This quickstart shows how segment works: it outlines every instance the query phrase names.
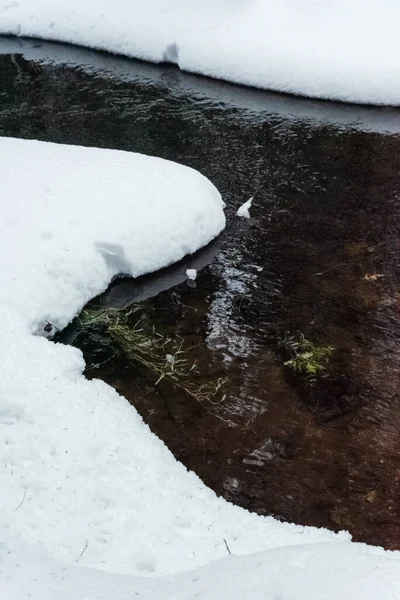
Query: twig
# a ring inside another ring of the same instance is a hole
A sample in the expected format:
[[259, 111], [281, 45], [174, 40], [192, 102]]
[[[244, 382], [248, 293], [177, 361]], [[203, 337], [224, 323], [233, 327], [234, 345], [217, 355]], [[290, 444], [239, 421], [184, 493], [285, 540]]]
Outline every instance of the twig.
[[302, 201], [298, 201], [296, 202], [287, 208], [276, 210], [269, 214], [278, 213], [289, 212], [289, 211], [297, 206]]
[[118, 354], [118, 350], [116, 350], [113, 354], [104, 360], [99, 363], [89, 365], [85, 368], [88, 370], [91, 370], [99, 367], [114, 359], [117, 354]]
[[258, 184], [254, 193], [253, 194], [252, 198], [254, 199], [255, 197], [258, 193], [261, 188], [261, 183], [258, 183]]
[[86, 550], [88, 546], [88, 539], [86, 539], [86, 543], [85, 546], [80, 554], [80, 558], [83, 555]]
[[225, 538], [223, 540], [225, 544], [227, 550], [230, 555], [232, 554]]
[[25, 499], [26, 495], [26, 488], [23, 495], [23, 497], [20, 503], [14, 510], [14, 512], [18, 510], [22, 505]]
[[54, 328], [55, 329], [59, 332], [60, 331], [58, 327], [46, 320], [46, 324], [44, 328], [44, 331], [49, 332]]
[[314, 276], [321, 276], [330, 271], [339, 267], [351, 265], [356, 264], [355, 262], [351, 262], [347, 263], [341, 263], [333, 266], [325, 270], [326, 271], [314, 273]]

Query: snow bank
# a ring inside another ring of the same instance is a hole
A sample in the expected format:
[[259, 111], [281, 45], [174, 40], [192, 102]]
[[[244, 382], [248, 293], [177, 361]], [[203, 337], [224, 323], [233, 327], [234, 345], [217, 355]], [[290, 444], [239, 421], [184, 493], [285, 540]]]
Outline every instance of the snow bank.
[[[126, 600], [139, 595], [151, 599], [221, 598], [221, 585], [233, 600], [263, 598], [293, 600], [365, 598], [400, 598], [400, 554], [349, 543], [349, 535], [291, 525], [251, 514], [216, 497], [201, 481], [175, 460], [163, 443], [155, 437], [127, 401], [101, 381], [87, 381], [82, 375], [84, 358], [76, 348], [58, 345], [31, 333], [41, 331], [46, 319], [62, 328], [91, 296], [100, 292], [119, 271], [136, 275], [165, 265], [212, 239], [224, 225], [221, 197], [211, 183], [195, 171], [163, 160], [133, 154], [0, 138], [0, 179], [1, 183], [0, 256], [0, 595], [9, 600], [68, 600], [72, 598]], [[228, 556], [227, 544], [233, 555], [252, 555], [247, 557]]]
[[225, 224], [222, 201], [218, 192], [210, 182], [192, 169], [165, 160], [131, 153], [0, 138], [0, 178], [2, 189], [0, 228], [3, 249], [0, 255], [0, 304], [11, 305], [32, 328], [47, 320], [59, 328], [64, 327], [90, 298], [104, 290], [113, 276], [119, 274], [138, 276], [169, 265], [205, 245], [221, 231]]
[[400, 3], [396, 0], [190, 0], [149, 0], [143, 3], [136, 0], [66, 0], [62, 3], [51, 0], [0, 0], [0, 32], [7, 34], [37, 37], [79, 44], [156, 62], [166, 61], [177, 64], [181, 69], [251, 86], [320, 98], [328, 98], [349, 102], [400, 105], [400, 39], [397, 32], [400, 19]]

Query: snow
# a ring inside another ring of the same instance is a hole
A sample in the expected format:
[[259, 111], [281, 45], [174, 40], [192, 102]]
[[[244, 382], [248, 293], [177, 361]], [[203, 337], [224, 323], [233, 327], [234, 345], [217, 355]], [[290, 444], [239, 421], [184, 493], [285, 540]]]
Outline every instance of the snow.
[[250, 209], [252, 205], [253, 197], [252, 197], [238, 208], [236, 215], [239, 217], [248, 218], [246, 219], [250, 218], [250, 214], [249, 209]]
[[171, 62], [184, 70], [251, 86], [312, 97], [333, 99], [347, 102], [400, 105], [400, 44], [397, 28], [400, 18], [400, 3], [396, 0], [193, 0], [149, 0], [145, 3], [132, 0], [65, 0], [59, 3], [52, 0], [0, 0], [0, 31], [5, 34], [35, 37], [78, 44], [155, 62]]
[[224, 597], [233, 600], [359, 600], [397, 600], [400, 596], [399, 577], [397, 560], [391, 560], [378, 549], [350, 544], [316, 544], [305, 546], [288, 546], [244, 557], [228, 556], [204, 567], [177, 576], [148, 579], [118, 575], [61, 564], [32, 552], [13, 543], [8, 543], [0, 553], [3, 566], [0, 582], [4, 598], [11, 600], [32, 598], [36, 600], [130, 600], [137, 598], [144, 600], [219, 600]]
[[7, 251], [0, 254], [0, 268], [3, 284], [0, 288], [0, 304], [10, 304], [28, 323], [31, 329], [47, 321], [59, 328], [64, 327], [88, 299], [104, 290], [113, 276], [120, 273], [136, 276], [156, 270], [174, 262], [204, 246], [223, 229], [225, 222], [220, 195], [210, 182], [191, 169], [163, 160], [131, 153], [48, 144], [2, 138], [0, 148], [0, 178], [3, 190], [9, 189], [6, 199], [1, 202], [0, 234]]
[[189, 280], [195, 281], [197, 277], [197, 270], [195, 269], [186, 269], [186, 274]]
[[51, 342], [43, 336], [46, 323], [61, 328], [119, 272], [138, 275], [166, 265], [205, 244], [224, 227], [223, 203], [215, 187], [197, 172], [174, 163], [137, 154], [0, 138], [1, 217], [0, 222], [0, 357], [0, 596], [9, 600], [131, 599], [137, 597], [165, 600], [197, 598], [211, 600], [221, 597], [221, 589], [234, 600], [371, 599], [400, 598], [400, 554], [351, 543], [348, 534], [291, 525], [251, 514], [216, 497], [194, 474], [187, 471], [143, 422], [132, 406], [102, 381], [83, 378], [83, 355], [76, 349]]

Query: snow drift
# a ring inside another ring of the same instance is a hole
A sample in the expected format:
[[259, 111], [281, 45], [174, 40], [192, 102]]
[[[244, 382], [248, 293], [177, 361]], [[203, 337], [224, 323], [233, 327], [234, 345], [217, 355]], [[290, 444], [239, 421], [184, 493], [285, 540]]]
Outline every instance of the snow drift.
[[223, 203], [215, 187], [197, 172], [171, 162], [135, 154], [0, 138], [0, 178], [1, 182], [0, 255], [0, 582], [1, 596], [10, 600], [68, 600], [72, 598], [128, 600], [137, 596], [154, 600], [199, 598], [203, 600], [221, 598], [221, 586], [231, 599], [331, 600], [400, 598], [400, 554], [349, 542], [349, 535], [291, 525], [251, 514], [216, 497], [193, 473], [188, 473], [146, 425], [128, 402], [100, 380], [87, 381], [83, 376], [83, 357], [77, 349], [55, 344], [38, 335], [47, 321], [62, 328], [92, 296], [103, 290], [111, 278], [121, 272], [136, 275], [162, 267], [207, 243], [224, 227]]
[[224, 228], [225, 221], [220, 194], [210, 182], [193, 169], [162, 159], [126, 152], [50, 144], [41, 142], [0, 138], [0, 179], [1, 183], [0, 232], [2, 243], [0, 257], [0, 304], [11, 305], [32, 328], [46, 319], [59, 328], [64, 327], [90, 298], [104, 290], [112, 277], [118, 274], [137, 276], [154, 271], [177, 261], [208, 243]]
[[400, 39], [397, 32], [400, 19], [400, 4], [395, 0], [190, 0], [149, 0], [144, 3], [137, 0], [66, 0], [60, 3], [49, 0], [0, 0], [0, 33], [36, 37], [78, 44], [155, 62], [170, 62], [185, 70], [250, 86], [313, 97], [340, 100], [347, 102], [400, 105]]

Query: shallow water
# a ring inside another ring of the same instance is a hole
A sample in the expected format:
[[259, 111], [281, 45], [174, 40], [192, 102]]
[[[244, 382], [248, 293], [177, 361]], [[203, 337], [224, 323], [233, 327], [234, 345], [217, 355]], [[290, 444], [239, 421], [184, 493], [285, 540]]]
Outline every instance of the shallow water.
[[[160, 276], [112, 287], [102, 302], [121, 306], [140, 299], [157, 330], [171, 332], [198, 362], [201, 380], [227, 376], [226, 398], [220, 405], [205, 407], [165, 386], [155, 387], [134, 368], [109, 361], [99, 369], [87, 369], [88, 376], [101, 376], [129, 399], [176, 456], [220, 495], [246, 508], [302, 524], [350, 530], [355, 539], [400, 549], [400, 404], [399, 387], [400, 319], [399, 237], [397, 230], [400, 206], [400, 112], [311, 101], [270, 94], [187, 75], [171, 67], [146, 65], [93, 52], [38, 42], [1, 39], [0, 53], [0, 135], [115, 148], [158, 155], [197, 168], [216, 184], [227, 203], [228, 228], [216, 245]], [[332, 372], [313, 386], [289, 372], [281, 346], [282, 338], [300, 332], [316, 343], [335, 347]], [[235, 210], [256, 191], [250, 220], [235, 218]], [[196, 289], [186, 285], [184, 272], [189, 265], [199, 268]]]

